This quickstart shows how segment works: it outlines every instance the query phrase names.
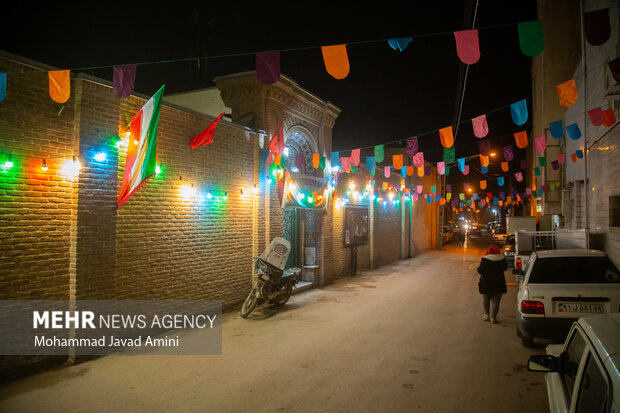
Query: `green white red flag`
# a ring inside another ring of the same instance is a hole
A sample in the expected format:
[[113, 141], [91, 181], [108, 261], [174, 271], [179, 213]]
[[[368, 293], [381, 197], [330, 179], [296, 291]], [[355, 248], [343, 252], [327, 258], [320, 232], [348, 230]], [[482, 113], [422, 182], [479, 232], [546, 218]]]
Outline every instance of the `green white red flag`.
[[146, 180], [156, 172], [156, 149], [157, 131], [160, 111], [161, 101], [165, 85], [156, 92], [134, 116], [132, 120], [130, 129], [131, 135], [129, 139], [126, 159], [121, 186], [119, 191], [117, 203], [119, 209], [135, 193]]

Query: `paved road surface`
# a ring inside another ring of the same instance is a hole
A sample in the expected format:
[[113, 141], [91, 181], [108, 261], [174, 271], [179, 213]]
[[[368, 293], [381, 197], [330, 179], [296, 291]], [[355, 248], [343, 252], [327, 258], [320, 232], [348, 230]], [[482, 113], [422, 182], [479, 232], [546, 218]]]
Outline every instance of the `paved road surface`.
[[[337, 282], [325, 288], [310, 290], [294, 296], [284, 308], [276, 312], [269, 309], [246, 321], [235, 314], [224, 315], [223, 354], [219, 356], [110, 356], [3, 385], [0, 389], [0, 412], [44, 411], [49, 412], [134, 411], [275, 412], [546, 412], [548, 408], [544, 375], [526, 371], [528, 355], [543, 352], [545, 348], [525, 349], [515, 335], [515, 286], [502, 299], [498, 325], [481, 321], [482, 309], [474, 266], [488, 245], [488, 239], [472, 239], [463, 249], [452, 245], [442, 252], [434, 251]], [[514, 277], [507, 271], [508, 281]]]

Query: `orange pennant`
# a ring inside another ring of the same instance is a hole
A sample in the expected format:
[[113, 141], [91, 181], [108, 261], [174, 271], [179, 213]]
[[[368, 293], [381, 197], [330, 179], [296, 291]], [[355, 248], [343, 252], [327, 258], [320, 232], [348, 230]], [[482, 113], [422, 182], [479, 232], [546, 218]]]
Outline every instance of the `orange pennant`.
[[446, 203], [446, 199], [445, 198], [441, 198], [439, 201], [440, 206], [441, 205], [444, 205]]
[[413, 166], [407, 166], [406, 172], [407, 176], [412, 176], [414, 171], [414, 170]]
[[488, 156], [480, 155], [480, 162], [482, 167], [487, 167], [489, 164], [489, 158]]
[[575, 163], [579, 161], [578, 157], [576, 153], [572, 153], [571, 156], [571, 160]]
[[275, 156], [274, 160], [274, 164], [278, 166], [280, 166], [281, 162], [281, 154], [279, 153], [278, 152]]
[[403, 156], [402, 154], [400, 155], [393, 155], [393, 165], [396, 170], [398, 170], [402, 169], [403, 165]]
[[350, 67], [345, 43], [341, 45], [327, 46], [321, 46], [325, 66], [328, 73], [333, 77], [337, 79], [342, 79], [346, 78], [350, 71]]
[[568, 81], [556, 86], [557, 93], [559, 98], [559, 104], [565, 107], [569, 107], [576, 103], [578, 95], [575, 79], [572, 79]]
[[521, 149], [525, 148], [528, 144], [528, 139], [526, 131], [522, 131], [520, 132], [514, 133], [515, 140], [517, 147], [521, 148]]
[[511, 196], [507, 196], [506, 198], [506, 202], [510, 204], [512, 202], [512, 198]]
[[509, 163], [504, 161], [505, 162], [501, 162], [501, 167], [502, 171], [507, 172], [508, 172], [509, 168]]
[[53, 100], [58, 103], [65, 103], [69, 99], [70, 95], [70, 70], [63, 70], [59, 71], [48, 71], [49, 83], [49, 94], [52, 99]]
[[314, 169], [318, 169], [320, 165], [320, 154], [316, 153], [314, 153], [313, 156], [313, 165]]
[[481, 182], [480, 180], [480, 188], [483, 190], [487, 188], [487, 182], [486, 180], [482, 180]]
[[453, 146], [454, 142], [452, 127], [450, 125], [449, 127], [443, 128], [439, 130], [440, 137], [441, 143], [445, 148], [449, 148]]

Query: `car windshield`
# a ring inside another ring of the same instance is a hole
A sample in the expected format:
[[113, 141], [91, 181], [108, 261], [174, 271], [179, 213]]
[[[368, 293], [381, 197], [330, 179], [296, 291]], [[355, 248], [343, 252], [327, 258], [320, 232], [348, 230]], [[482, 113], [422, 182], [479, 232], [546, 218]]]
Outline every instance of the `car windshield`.
[[557, 283], [568, 284], [601, 283], [601, 284], [614, 283], [620, 283], [620, 275], [618, 270], [610, 259], [606, 256], [601, 256], [597, 257], [567, 257], [537, 258], [534, 263], [528, 283], [540, 283], [553, 284]]

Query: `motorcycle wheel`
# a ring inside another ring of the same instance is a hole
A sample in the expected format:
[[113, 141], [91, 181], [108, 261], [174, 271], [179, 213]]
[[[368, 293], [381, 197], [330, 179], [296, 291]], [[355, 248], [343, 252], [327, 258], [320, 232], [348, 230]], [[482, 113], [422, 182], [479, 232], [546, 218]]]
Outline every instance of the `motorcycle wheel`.
[[278, 295], [277, 299], [272, 300], [272, 302], [276, 307], [280, 307], [284, 305], [289, 299], [292, 293], [292, 289], [293, 287], [291, 283], [287, 283], [285, 290], [282, 294]]
[[247, 318], [252, 312], [255, 308], [258, 302], [257, 292], [258, 290], [258, 283], [256, 283], [248, 296], [245, 300], [240, 311], [240, 315], [244, 318]]

